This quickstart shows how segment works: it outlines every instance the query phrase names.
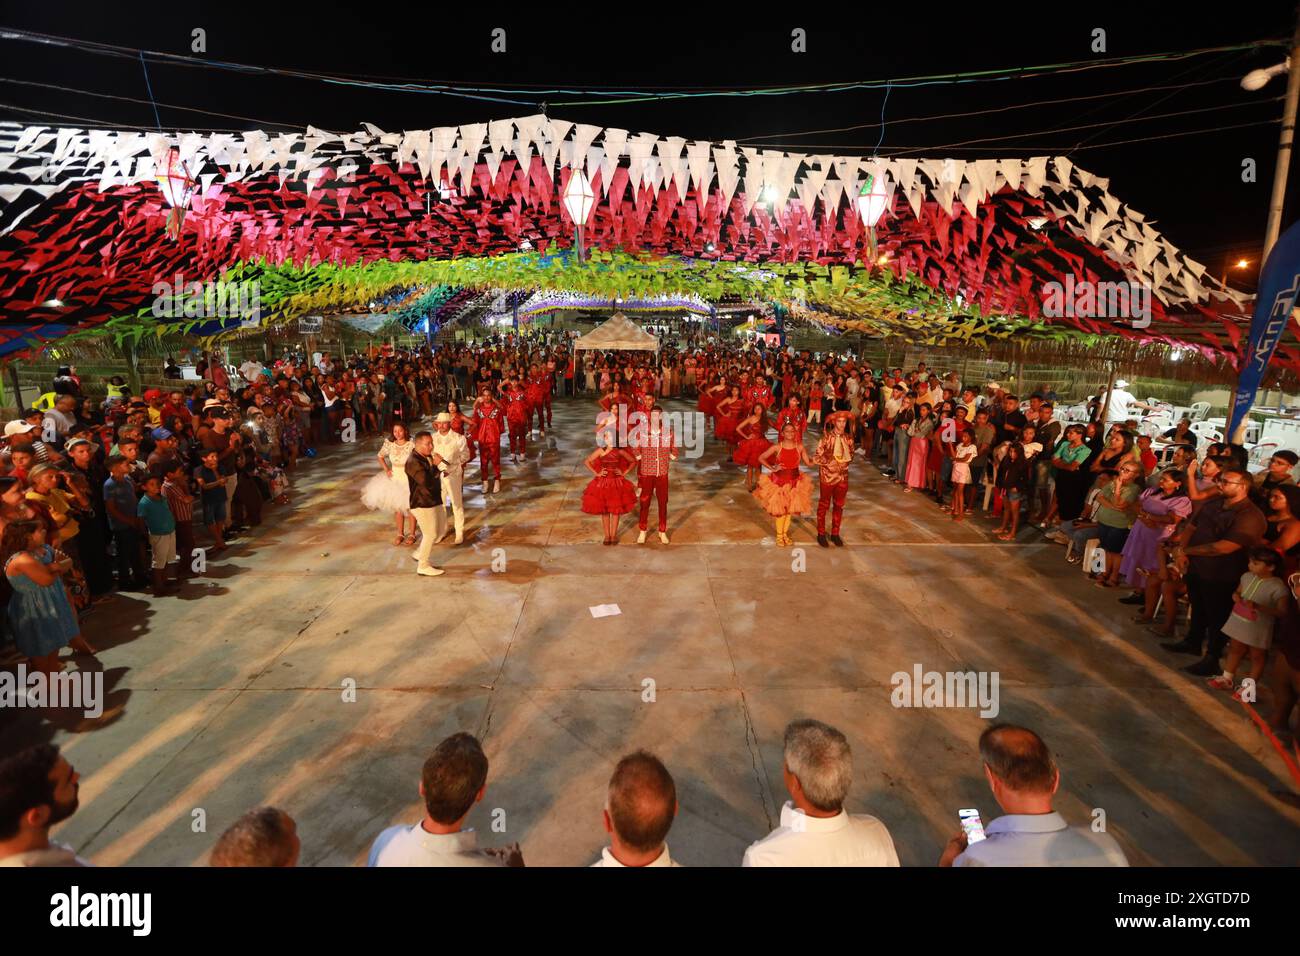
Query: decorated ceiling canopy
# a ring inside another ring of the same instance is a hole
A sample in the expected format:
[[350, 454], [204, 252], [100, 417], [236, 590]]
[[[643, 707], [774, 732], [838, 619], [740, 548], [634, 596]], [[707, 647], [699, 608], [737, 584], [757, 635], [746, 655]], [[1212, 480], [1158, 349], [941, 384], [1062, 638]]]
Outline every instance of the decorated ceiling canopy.
[[[787, 152], [637, 133], [535, 116], [427, 130], [335, 133], [310, 128], [304, 134], [148, 133], [0, 124], [0, 355], [13, 355], [68, 333], [123, 322], [176, 329], [194, 326], [194, 315], [160, 317], [154, 307], [161, 284], [258, 282], [262, 323], [328, 310], [364, 309], [377, 294], [442, 295], [419, 314], [437, 324], [464, 306], [463, 291], [508, 290], [602, 300], [677, 297], [697, 303], [776, 302], [825, 327], [900, 336], [929, 344], [974, 344], [1015, 335], [1050, 338], [1111, 335], [1195, 350], [1208, 360], [1235, 360], [1251, 303], [1173, 247], [1143, 216], [1109, 193], [1108, 182], [1063, 159], [876, 159]], [[588, 261], [571, 255], [574, 225], [562, 196], [577, 170], [594, 195], [584, 224]], [[1151, 293], [1142, 315], [1073, 294], [1102, 284]], [[1290, 337], [1279, 348], [1277, 362], [1300, 369], [1300, 350]], [[241, 326], [222, 316], [217, 328]]]

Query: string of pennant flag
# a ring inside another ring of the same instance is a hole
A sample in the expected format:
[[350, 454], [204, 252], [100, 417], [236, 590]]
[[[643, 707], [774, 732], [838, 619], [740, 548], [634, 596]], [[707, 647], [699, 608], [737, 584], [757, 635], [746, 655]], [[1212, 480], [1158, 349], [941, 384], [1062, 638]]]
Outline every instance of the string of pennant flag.
[[[928, 341], [955, 333], [965, 345], [1008, 332], [1114, 334], [1235, 359], [1251, 303], [1169, 242], [1149, 219], [1110, 193], [1108, 181], [1061, 157], [974, 160], [854, 157], [795, 152], [632, 132], [538, 115], [424, 130], [284, 133], [162, 133], [0, 124], [0, 301], [4, 302], [0, 355], [42, 345], [55, 325], [63, 332], [131, 319], [143, 322], [154, 283], [175, 273], [206, 282], [237, 268], [288, 265], [298, 272], [385, 262], [420, 264], [416, 281], [467, 288], [503, 288], [600, 293], [641, 288], [650, 293], [764, 299], [817, 313], [818, 323], [855, 322]], [[1070, 277], [1076, 283], [1124, 283], [1150, 290], [1151, 315], [1047, 314], [1044, 286]], [[570, 244], [573, 225], [561, 196], [575, 173], [586, 178], [595, 200], [584, 227], [588, 248], [624, 259], [583, 262], [555, 254]], [[856, 198], [872, 183], [883, 184], [885, 213], [872, 231], [859, 215]], [[780, 270], [766, 283], [728, 269], [745, 263]], [[1300, 369], [1300, 351], [1289, 337], [1277, 360]], [[817, 271], [835, 268], [850, 278], [838, 289]], [[172, 188], [178, 175], [186, 185], [179, 201]], [[295, 317], [288, 307], [273, 313], [276, 321]]]

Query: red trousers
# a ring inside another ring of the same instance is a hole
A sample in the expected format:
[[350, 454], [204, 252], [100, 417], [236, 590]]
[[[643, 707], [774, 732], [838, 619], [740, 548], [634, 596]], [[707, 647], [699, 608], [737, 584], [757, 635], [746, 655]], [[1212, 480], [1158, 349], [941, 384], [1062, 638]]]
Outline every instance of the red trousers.
[[640, 476], [638, 480], [640, 508], [639, 519], [639, 530], [647, 530], [650, 502], [652, 494], [656, 498], [658, 507], [658, 531], [667, 532], [668, 475], [656, 475]]
[[495, 479], [501, 478], [500, 453], [500, 444], [480, 443], [479, 448], [482, 479], [487, 482], [490, 472]]
[[818, 535], [826, 533], [825, 522], [828, 507], [832, 507], [832, 517], [831, 534], [838, 534], [840, 530], [843, 511], [847, 493], [847, 480], [829, 486], [824, 482], [820, 482], [819, 499], [817, 513], [817, 531]]
[[526, 455], [526, 442], [528, 431], [528, 423], [522, 422], [517, 424], [513, 422], [509, 424], [509, 442], [510, 450], [512, 454]]

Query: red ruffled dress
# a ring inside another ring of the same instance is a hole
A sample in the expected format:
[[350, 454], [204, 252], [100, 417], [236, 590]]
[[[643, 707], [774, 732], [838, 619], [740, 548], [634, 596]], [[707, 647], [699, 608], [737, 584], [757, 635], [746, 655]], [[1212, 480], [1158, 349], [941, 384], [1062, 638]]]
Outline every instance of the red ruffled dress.
[[734, 446], [738, 444], [739, 440], [736, 431], [743, 410], [741, 402], [735, 402], [730, 410], [724, 415], [716, 416], [715, 437], [725, 441]]
[[589, 514], [625, 514], [631, 512], [637, 504], [637, 492], [635, 486], [623, 476], [630, 464], [629, 458], [624, 452], [613, 450], [604, 454], [596, 463], [601, 472], [591, 480], [583, 492], [581, 507], [583, 512]]
[[735, 463], [749, 467], [758, 467], [758, 459], [772, 444], [765, 436], [767, 424], [765, 419], [758, 423], [746, 426], [744, 430], [750, 437], [740, 434], [741, 429], [736, 430], [740, 441], [732, 456]]
[[714, 398], [710, 395], [707, 386], [700, 389], [699, 395], [697, 401], [697, 410], [703, 414], [708, 419], [714, 415], [716, 403]]
[[770, 476], [764, 472], [752, 494], [768, 514], [777, 517], [812, 513], [812, 482], [810, 477], [799, 470], [800, 448], [780, 448], [778, 460], [780, 469]]

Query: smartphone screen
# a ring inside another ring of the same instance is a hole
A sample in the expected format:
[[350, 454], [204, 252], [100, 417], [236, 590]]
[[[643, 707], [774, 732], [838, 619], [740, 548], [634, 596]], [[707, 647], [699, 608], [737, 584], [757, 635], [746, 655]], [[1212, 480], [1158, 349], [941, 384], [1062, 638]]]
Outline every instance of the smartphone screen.
[[968, 846], [985, 839], [986, 837], [978, 809], [970, 808], [968, 809], [960, 809], [958, 813], [962, 828], [967, 838]]

